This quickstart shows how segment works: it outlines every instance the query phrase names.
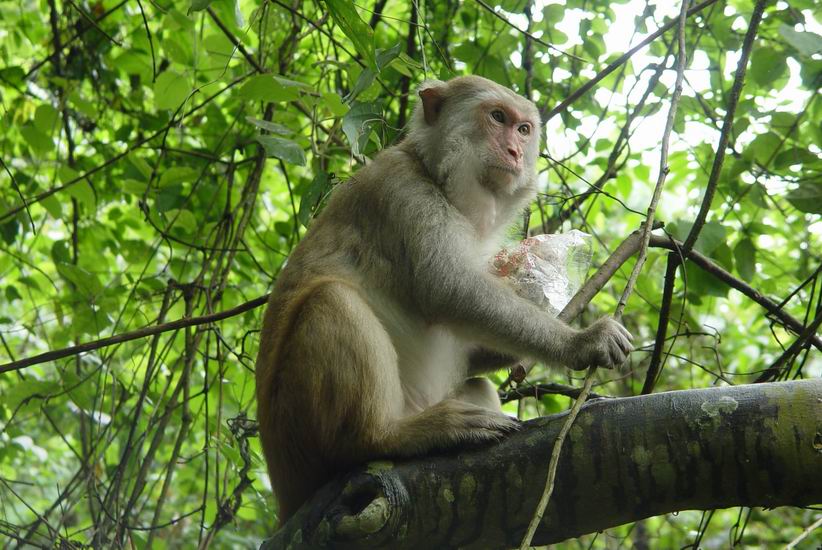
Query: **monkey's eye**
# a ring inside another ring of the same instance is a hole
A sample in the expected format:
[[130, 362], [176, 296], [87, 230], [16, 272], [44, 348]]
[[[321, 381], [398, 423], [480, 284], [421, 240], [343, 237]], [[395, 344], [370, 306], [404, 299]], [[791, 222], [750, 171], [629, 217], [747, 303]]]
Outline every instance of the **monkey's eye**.
[[531, 129], [530, 125], [526, 124], [523, 124], [518, 127], [518, 131], [521, 135], [526, 136], [530, 135]]
[[491, 112], [491, 117], [498, 122], [503, 123], [505, 122], [505, 116], [504, 112], [498, 109]]

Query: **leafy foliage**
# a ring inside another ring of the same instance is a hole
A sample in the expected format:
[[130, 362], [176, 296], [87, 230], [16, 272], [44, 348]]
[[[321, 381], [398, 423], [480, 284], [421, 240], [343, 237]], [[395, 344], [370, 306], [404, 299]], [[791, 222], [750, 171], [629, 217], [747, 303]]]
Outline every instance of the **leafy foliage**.
[[[7, 364], [34, 355], [183, 318], [230, 310], [264, 294], [332, 188], [378, 150], [400, 139], [419, 81], [468, 73], [483, 75], [533, 98], [547, 112], [677, 12], [679, 4], [567, 0], [564, 4], [502, 0], [487, 8], [482, 2], [227, 0], [128, 2], [116, 0], [0, 2], [0, 362]], [[0, 369], [0, 536], [46, 546], [55, 540], [84, 544], [161, 548], [183, 546], [248, 547], [273, 531], [276, 513], [254, 429], [253, 367], [262, 309], [252, 307], [219, 322], [194, 324], [20, 368]], [[820, 313], [822, 232], [822, 100], [822, 42], [816, 1], [769, 4], [757, 36], [715, 198], [695, 248], [807, 325]], [[673, 83], [674, 31], [657, 39], [547, 122], [540, 196], [522, 225], [532, 232], [577, 227], [598, 237], [598, 262], [642, 222], [658, 171], [659, 141]], [[675, 285], [659, 390], [750, 382], [773, 363], [783, 378], [819, 375], [822, 362], [812, 348], [781, 358], [796, 336], [727, 284], [689, 263]], [[672, 235], [685, 238], [701, 203], [751, 8], [748, 2], [711, 3], [689, 18], [685, 36], [689, 68], [671, 142], [670, 171], [657, 215]], [[747, 510], [680, 514], [608, 531], [610, 536], [661, 546], [787, 543], [814, 520], [805, 510]], [[640, 344], [628, 378], [602, 372], [600, 394], [629, 395], [640, 391], [659, 321], [665, 254], [652, 249], [624, 318]], [[631, 266], [627, 265], [600, 295], [586, 318], [613, 311]], [[520, 404], [525, 417], [565, 408], [567, 399], [550, 395]], [[559, 375], [537, 368], [524, 384]], [[584, 541], [605, 548], [607, 537], [592, 535]]]

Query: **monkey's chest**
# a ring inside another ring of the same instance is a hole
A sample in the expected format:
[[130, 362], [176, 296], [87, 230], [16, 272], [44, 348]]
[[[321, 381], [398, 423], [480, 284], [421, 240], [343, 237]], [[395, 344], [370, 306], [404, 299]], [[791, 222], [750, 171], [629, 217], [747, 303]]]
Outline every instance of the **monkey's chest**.
[[406, 404], [406, 413], [412, 414], [439, 402], [450, 394], [467, 376], [468, 356], [469, 346], [445, 327], [437, 326], [422, 327], [408, 338], [397, 338], [398, 368]]
[[428, 324], [422, 319], [408, 312], [390, 300], [376, 295], [371, 295], [371, 304], [393, 344], [397, 358], [397, 372], [403, 392], [405, 414], [412, 414], [437, 403], [449, 395], [467, 377], [468, 363], [468, 353], [472, 345], [460, 338], [445, 326]]

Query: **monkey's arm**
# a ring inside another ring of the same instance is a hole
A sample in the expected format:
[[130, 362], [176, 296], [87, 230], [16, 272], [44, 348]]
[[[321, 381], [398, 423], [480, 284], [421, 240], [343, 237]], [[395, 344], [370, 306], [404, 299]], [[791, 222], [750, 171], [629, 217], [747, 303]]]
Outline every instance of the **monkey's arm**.
[[585, 329], [578, 330], [568, 326], [522, 297], [487, 271], [484, 262], [477, 257], [480, 248], [467, 221], [433, 188], [427, 189], [407, 184], [393, 189], [402, 199], [396, 203], [404, 205], [394, 218], [395, 222], [405, 226], [398, 234], [406, 238], [393, 249], [402, 251], [410, 269], [410, 300], [429, 322], [446, 324], [466, 337], [502, 354], [524, 356], [577, 369], [594, 365], [611, 368], [621, 364], [632, 348], [630, 333], [613, 319], [603, 318]]
[[511, 366], [519, 361], [517, 357], [490, 349], [484, 347], [480, 347], [471, 351], [469, 358], [468, 375], [473, 376], [494, 371]]

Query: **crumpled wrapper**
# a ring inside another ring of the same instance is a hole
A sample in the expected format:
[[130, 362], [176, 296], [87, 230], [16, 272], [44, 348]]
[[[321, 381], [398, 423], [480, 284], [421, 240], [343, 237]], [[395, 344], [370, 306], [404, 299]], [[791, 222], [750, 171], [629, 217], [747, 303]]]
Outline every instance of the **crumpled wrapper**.
[[585, 281], [591, 262], [593, 249], [591, 236], [578, 230], [572, 230], [563, 234], [541, 235], [525, 239], [513, 247], [502, 249], [492, 260], [492, 271], [514, 287], [517, 293], [555, 316], [563, 309]]

